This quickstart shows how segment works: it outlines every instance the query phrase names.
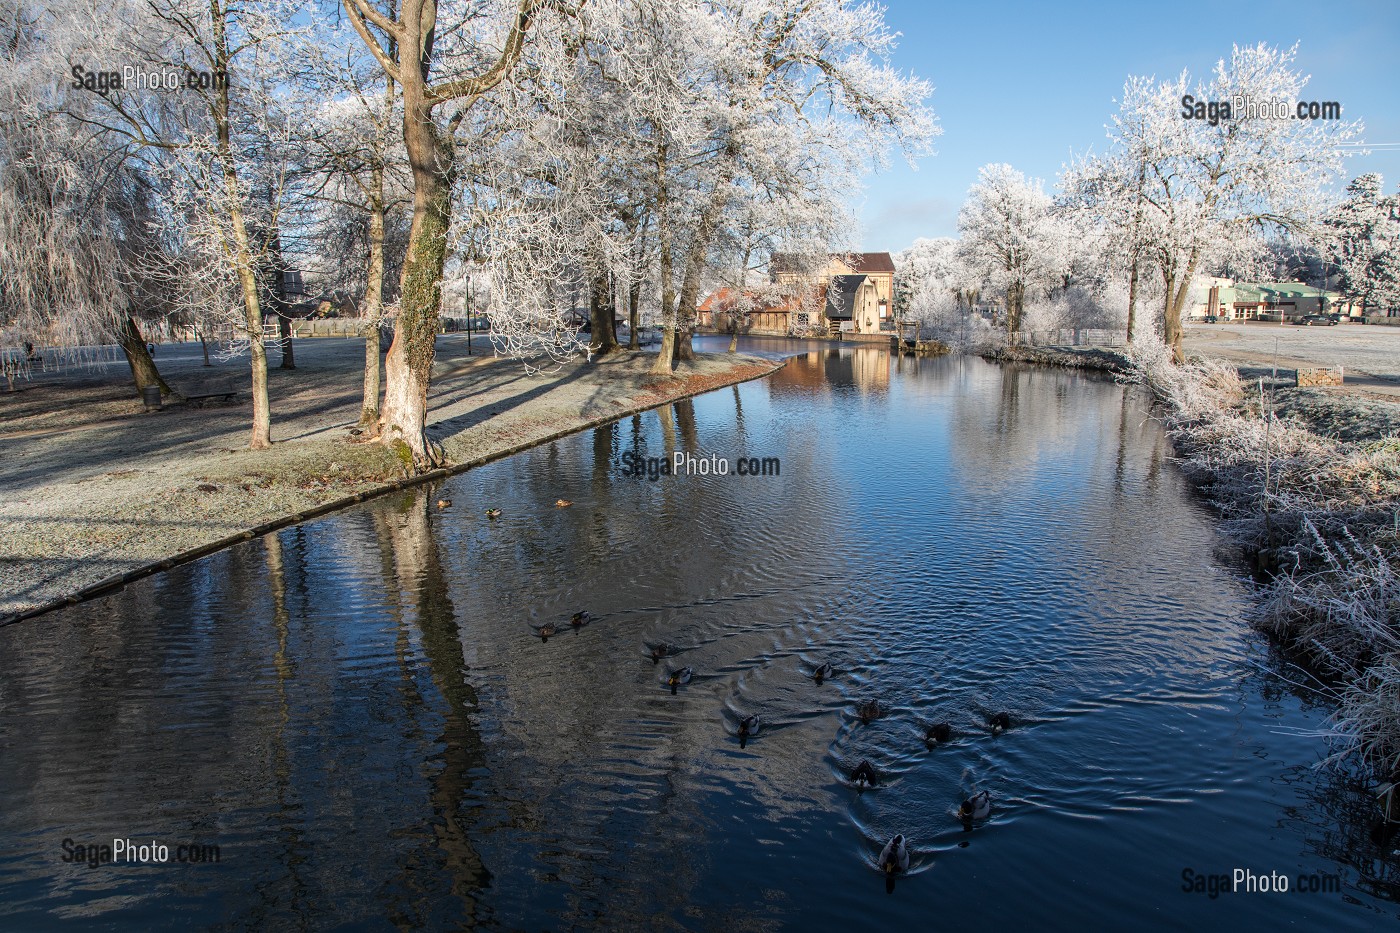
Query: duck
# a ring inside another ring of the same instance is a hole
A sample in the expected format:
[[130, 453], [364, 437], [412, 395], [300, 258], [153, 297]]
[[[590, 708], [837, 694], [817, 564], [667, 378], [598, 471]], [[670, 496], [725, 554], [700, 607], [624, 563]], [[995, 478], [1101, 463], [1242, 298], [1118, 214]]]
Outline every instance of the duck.
[[496, 519], [500, 517], [502, 513], [499, 508], [490, 508], [485, 511], [486, 516], [490, 519]]
[[882, 710], [878, 701], [874, 699], [862, 702], [857, 708], [857, 715], [863, 724], [868, 724], [879, 718], [882, 714]]
[[983, 790], [964, 800], [960, 806], [958, 812], [959, 818], [965, 821], [985, 819], [989, 815], [991, 795], [989, 791]]
[[689, 684], [693, 676], [693, 669], [689, 666], [678, 669], [667, 669], [666, 682], [670, 687], [672, 695], [676, 695], [679, 685]]
[[817, 684], [822, 683], [824, 679], [834, 675], [834, 668], [828, 661], [817, 667], [813, 672], [813, 678]]
[[877, 774], [868, 761], [862, 760], [851, 773], [850, 781], [858, 787], [874, 787], [878, 783]]
[[446, 509], [452, 505], [452, 501], [447, 498], [442, 498], [437, 500], [437, 507], [440, 509]]
[[536, 632], [541, 638], [542, 642], [547, 642], [548, 638], [557, 633], [557, 625], [553, 622], [546, 622], [536, 628]]
[[578, 611], [573, 614], [570, 620], [570, 624], [576, 629], [580, 628], [587, 625], [591, 622], [591, 614], [587, 611]]
[[952, 738], [952, 727], [946, 722], [938, 722], [929, 726], [926, 730], [925, 741], [930, 744], [946, 743]]
[[652, 660], [653, 664], [657, 664], [661, 659], [671, 656], [677, 653], [679, 649], [672, 645], [664, 643], [647, 644], [648, 654]]
[[760, 717], [756, 714], [752, 714], [741, 719], [738, 726], [738, 736], [740, 740], [740, 747], [745, 748], [748, 738], [758, 735], [761, 724]]
[[567, 500], [562, 498], [558, 498], [555, 503], [555, 506], [559, 508], [569, 507], [573, 504], [571, 500]]
[[993, 736], [1009, 729], [1011, 725], [1009, 714], [1003, 711], [994, 714], [989, 718], [989, 722]]
[[881, 870], [888, 876], [907, 871], [910, 864], [910, 854], [907, 840], [903, 834], [896, 834], [887, 843], [880, 853], [878, 864]]

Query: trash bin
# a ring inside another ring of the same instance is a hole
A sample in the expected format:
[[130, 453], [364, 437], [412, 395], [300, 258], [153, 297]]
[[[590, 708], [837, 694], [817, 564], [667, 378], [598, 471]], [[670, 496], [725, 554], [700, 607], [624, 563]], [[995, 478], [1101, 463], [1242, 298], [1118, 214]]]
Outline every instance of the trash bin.
[[146, 410], [160, 409], [162, 404], [161, 390], [159, 385], [147, 385], [142, 388], [142, 398]]

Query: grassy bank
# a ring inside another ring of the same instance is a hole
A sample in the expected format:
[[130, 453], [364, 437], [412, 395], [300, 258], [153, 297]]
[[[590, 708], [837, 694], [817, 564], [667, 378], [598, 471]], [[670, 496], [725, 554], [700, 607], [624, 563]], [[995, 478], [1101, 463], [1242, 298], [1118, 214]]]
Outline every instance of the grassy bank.
[[[359, 413], [359, 346], [354, 340], [310, 348], [295, 374], [277, 373], [273, 386], [276, 436], [287, 438], [265, 452], [246, 449], [247, 404], [197, 410], [177, 406], [146, 414], [118, 380], [80, 385], [56, 382], [33, 388], [0, 424], [0, 449], [13, 467], [0, 477], [0, 624], [106, 591], [151, 572], [413, 481], [387, 449], [349, 434]], [[516, 361], [492, 357], [463, 357], [459, 346], [443, 345], [430, 397], [429, 435], [443, 448], [452, 466], [429, 477], [441, 477], [607, 421], [771, 372], [782, 363], [742, 354], [702, 354], [679, 366], [673, 378], [657, 380], [649, 374], [652, 355], [622, 352], [590, 363], [578, 360], [552, 372], [527, 374]]]
[[1338, 701], [1332, 731], [1335, 759], [1362, 759], [1387, 777], [1400, 770], [1400, 498], [1400, 417], [1393, 406], [1332, 398], [1316, 390], [1279, 389], [1242, 380], [1233, 365], [1207, 360], [1174, 367], [1164, 351], [1142, 350], [1133, 355], [1134, 373], [1162, 403], [1165, 421], [1185, 471], [1221, 511], [1226, 535], [1241, 546], [1261, 571], [1261, 595], [1253, 622], [1307, 660], [1319, 688]]
[[983, 358], [999, 362], [1016, 362], [1119, 373], [1126, 373], [1132, 370], [1132, 364], [1128, 357], [1115, 350], [1098, 348], [1058, 347], [1035, 347], [1015, 345], [987, 348], [978, 352]]

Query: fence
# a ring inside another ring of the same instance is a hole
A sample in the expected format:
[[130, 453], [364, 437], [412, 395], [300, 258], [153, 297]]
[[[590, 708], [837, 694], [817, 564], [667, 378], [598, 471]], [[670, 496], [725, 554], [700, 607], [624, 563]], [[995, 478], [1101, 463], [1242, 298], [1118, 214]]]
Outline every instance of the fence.
[[1049, 330], [1024, 332], [1021, 336], [1021, 342], [1028, 346], [1061, 347], [1122, 347], [1126, 345], [1125, 332], [1118, 330], [1082, 328], [1060, 328]]

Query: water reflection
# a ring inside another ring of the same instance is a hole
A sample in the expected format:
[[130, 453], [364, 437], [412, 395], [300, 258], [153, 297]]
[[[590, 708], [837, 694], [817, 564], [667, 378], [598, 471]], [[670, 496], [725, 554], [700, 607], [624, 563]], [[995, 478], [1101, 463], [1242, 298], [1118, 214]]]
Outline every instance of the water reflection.
[[[670, 405], [463, 475], [437, 489], [403, 493], [227, 551], [102, 599], [0, 633], [0, 921], [24, 929], [71, 917], [145, 928], [302, 926], [725, 929], [921, 923], [933, 909], [950, 925], [1011, 926], [1030, 904], [1056, 904], [1047, 926], [1129, 927], [1147, 910], [1205, 930], [1285, 921], [1362, 928], [1394, 915], [1394, 864], [1365, 842], [1365, 790], [1313, 770], [1325, 708], [1272, 681], [1240, 614], [1248, 603], [1229, 569], [1214, 562], [1211, 521], [1167, 462], [1163, 437], [1132, 389], [1086, 375], [823, 346], [798, 357], [772, 378]], [[217, 842], [226, 857], [212, 872], [164, 867], [138, 873], [63, 865], [54, 857], [61, 838], [140, 834]], [[1346, 896], [1209, 900], [1180, 892], [1181, 871], [1235, 868], [1344, 874]], [[624, 456], [680, 453], [701, 457], [778, 457], [779, 475], [628, 476]], [[874, 859], [894, 833], [909, 835], [915, 858], [889, 897]], [[666, 642], [695, 676], [672, 696], [647, 650]], [[966, 833], [956, 805], [980, 788], [993, 792], [992, 815]], [[879, 786], [857, 793], [848, 774], [863, 759], [880, 774]], [[762, 716], [761, 733], [741, 746], [736, 724], [750, 713]], [[924, 730], [947, 720], [957, 735], [930, 750]], [[986, 716], [1006, 708], [1015, 727], [992, 737]], [[875, 697], [883, 715], [863, 723], [853, 710]], [[562, 630], [543, 643], [529, 627], [547, 620]], [[583, 609], [594, 621], [575, 631], [566, 620]]]

